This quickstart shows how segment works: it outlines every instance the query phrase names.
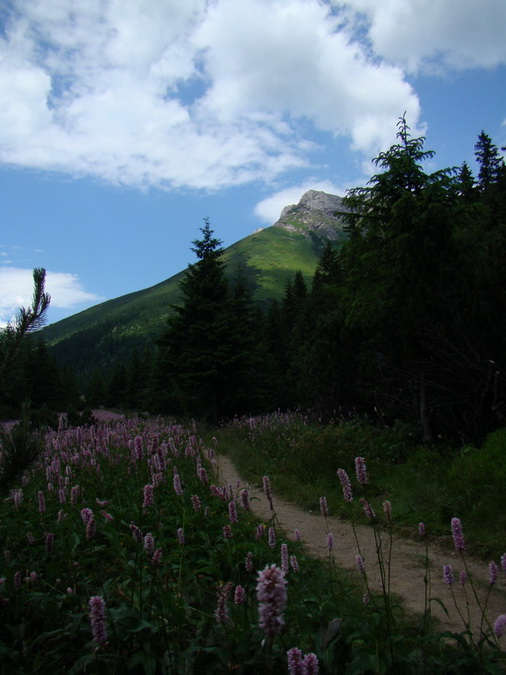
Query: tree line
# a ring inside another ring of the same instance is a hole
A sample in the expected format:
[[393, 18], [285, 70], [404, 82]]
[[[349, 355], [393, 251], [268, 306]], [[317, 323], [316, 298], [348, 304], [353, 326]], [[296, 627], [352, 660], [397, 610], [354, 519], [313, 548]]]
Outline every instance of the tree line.
[[425, 138], [413, 138], [404, 117], [399, 120], [396, 144], [373, 160], [378, 170], [365, 187], [350, 190], [344, 200], [347, 239], [336, 248], [328, 241], [310, 284], [299, 271], [286, 285], [282, 300], [260, 305], [253, 300], [250, 273], [239, 268], [234, 278], [225, 273], [221, 244], [207, 219], [192, 247], [198, 261], [188, 267], [181, 283], [181, 299], [160, 334], [155, 346], [119, 361], [109, 374], [94, 372], [82, 390], [88, 405], [106, 405], [204, 419], [214, 423], [238, 415], [300, 407], [327, 419], [351, 412], [373, 416], [388, 424], [400, 419], [416, 425], [425, 440], [478, 441], [492, 429], [504, 425], [506, 390], [504, 375], [506, 352], [506, 168], [499, 150], [483, 131], [474, 146], [479, 174], [475, 177], [468, 165], [431, 172], [425, 168], [434, 153], [425, 149]]

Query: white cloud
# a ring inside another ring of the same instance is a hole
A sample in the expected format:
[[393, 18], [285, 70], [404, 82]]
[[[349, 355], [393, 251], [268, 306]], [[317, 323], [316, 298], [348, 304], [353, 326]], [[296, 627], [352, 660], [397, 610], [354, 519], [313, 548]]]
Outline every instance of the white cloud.
[[366, 29], [374, 51], [378, 55], [413, 72], [425, 67], [436, 68], [448, 67], [458, 69], [477, 67], [491, 68], [506, 63], [506, 2], [501, 0], [331, 0], [334, 5], [365, 14], [367, 24]]
[[[1, 267], [0, 272], [0, 326], [4, 325], [15, 317], [19, 308], [23, 306], [28, 307], [31, 303], [33, 292], [33, 270], [13, 267]], [[82, 286], [77, 275], [68, 273], [48, 271], [46, 277], [46, 290], [51, 296], [51, 308], [66, 309], [72, 309], [81, 304], [88, 304], [100, 302], [105, 299], [86, 291]]]
[[375, 61], [342, 27], [342, 16], [330, 13], [330, 6], [318, 0], [184, 0], [137, 0], [90, 3], [79, 0], [13, 0], [11, 14], [6, 13], [5, 34], [0, 40], [0, 88], [6, 95], [0, 110], [0, 162], [99, 177], [118, 184], [215, 189], [258, 180], [269, 181], [293, 168], [309, 166], [309, 137], [299, 130], [299, 119], [329, 133], [349, 137], [352, 147], [369, 158], [392, 141], [398, 116], [406, 109], [411, 125], [415, 130], [420, 112], [418, 100], [399, 67]]
[[259, 202], [255, 207], [255, 215], [268, 225], [274, 224], [279, 218], [283, 208], [294, 204], [298, 204], [303, 194], [310, 190], [316, 190], [323, 191], [327, 193], [342, 196], [345, 194], [345, 189], [337, 186], [328, 181], [317, 181], [315, 182], [306, 182], [301, 185], [288, 187], [273, 194], [267, 198]]

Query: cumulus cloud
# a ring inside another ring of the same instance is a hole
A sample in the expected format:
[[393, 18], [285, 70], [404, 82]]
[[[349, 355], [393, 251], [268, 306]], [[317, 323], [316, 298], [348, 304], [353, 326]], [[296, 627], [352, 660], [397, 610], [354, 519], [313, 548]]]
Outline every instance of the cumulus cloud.
[[[19, 308], [23, 306], [28, 307], [31, 303], [33, 292], [33, 270], [13, 267], [1, 267], [0, 272], [0, 327], [4, 325], [15, 317]], [[77, 275], [68, 273], [48, 271], [46, 277], [46, 290], [51, 296], [51, 308], [64, 309], [72, 309], [84, 303], [89, 304], [99, 302], [104, 299], [92, 293], [87, 292], [83, 287]]]
[[[446, 68], [459, 69], [479, 67], [489, 68], [506, 64], [506, 3], [502, 0], [400, 0], [332, 0], [332, 4], [351, 12], [350, 17], [356, 21], [358, 12], [365, 21], [365, 29], [375, 54], [413, 72], [423, 69]], [[359, 22], [360, 29], [364, 30], [364, 23]]]
[[273, 194], [259, 202], [255, 207], [254, 211], [256, 216], [266, 224], [271, 225], [278, 220], [284, 207], [294, 204], [298, 204], [304, 193], [310, 190], [317, 190], [336, 195], [343, 196], [346, 190], [333, 184], [329, 181], [320, 181], [312, 182], [308, 181], [301, 185], [293, 186], [283, 189]]
[[12, 0], [0, 42], [0, 87], [8, 93], [0, 110], [0, 160], [8, 164], [63, 171], [78, 175], [94, 175], [108, 181], [130, 185], [202, 188], [210, 190], [259, 180], [269, 181], [294, 168], [309, 166], [308, 139], [297, 122], [303, 119], [323, 131], [348, 137], [354, 149], [368, 155], [392, 141], [396, 117], [406, 109], [414, 125], [419, 117], [419, 100], [398, 66], [371, 59], [366, 48], [351, 40], [339, 14], [331, 13], [330, 6], [316, 0], [231, 0], [170, 2], [106, 0], [102, 3], [84, 3], [77, 0]]
[[437, 60], [444, 67], [492, 66], [506, 62], [506, 3], [502, 0], [395, 0], [213, 0], [158, 1], [146, 0], [87, 2], [80, 0], [13, 0], [3, 12], [4, 29], [0, 36], [0, 87], [4, 94], [0, 114], [0, 161], [7, 164], [93, 176], [115, 183], [135, 186], [184, 187], [212, 190], [253, 181], [268, 182], [295, 168], [310, 168], [310, 128], [348, 139], [351, 148], [368, 159], [393, 142], [396, 119], [406, 110], [412, 131], [422, 130], [419, 101], [405, 74]]

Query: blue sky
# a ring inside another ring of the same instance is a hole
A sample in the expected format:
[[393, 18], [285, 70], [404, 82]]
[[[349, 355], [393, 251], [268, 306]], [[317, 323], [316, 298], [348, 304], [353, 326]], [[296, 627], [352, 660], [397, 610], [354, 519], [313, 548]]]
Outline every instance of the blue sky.
[[32, 268], [46, 267], [48, 291], [53, 295], [48, 321], [57, 321], [97, 303], [159, 283], [192, 263], [191, 244], [207, 216], [225, 247], [276, 221], [283, 207], [296, 202], [310, 188], [343, 195], [347, 188], [365, 184], [372, 170], [371, 159], [394, 142], [397, 119], [405, 112], [414, 135], [426, 135], [426, 148], [437, 152], [428, 169], [474, 163], [474, 143], [483, 128], [499, 147], [506, 145], [506, 0], [486, 0], [236, 0], [7, 0], [0, 9], [0, 325], [13, 317], [17, 307], [30, 303]]

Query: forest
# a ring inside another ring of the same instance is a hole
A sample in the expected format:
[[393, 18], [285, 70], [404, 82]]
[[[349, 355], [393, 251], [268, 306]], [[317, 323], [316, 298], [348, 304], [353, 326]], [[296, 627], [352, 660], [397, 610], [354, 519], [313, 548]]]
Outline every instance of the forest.
[[399, 420], [412, 424], [424, 442], [479, 443], [488, 433], [504, 425], [506, 386], [505, 380], [506, 338], [506, 169], [500, 150], [483, 131], [474, 145], [478, 171], [475, 177], [467, 164], [430, 173], [425, 168], [435, 153], [425, 149], [425, 138], [413, 138], [404, 116], [399, 120], [396, 144], [373, 160], [377, 170], [366, 186], [350, 190], [344, 199], [347, 239], [337, 247], [328, 242], [309, 286], [300, 272], [286, 284], [282, 302], [254, 303], [248, 276], [239, 271], [232, 280], [225, 274], [221, 244], [207, 219], [192, 247], [198, 262], [189, 266], [180, 285], [183, 299], [161, 330], [154, 348], [132, 351], [105, 373], [96, 371], [84, 382], [78, 381], [69, 368], [58, 364], [38, 334], [23, 342], [20, 356], [4, 375], [0, 404], [2, 418], [14, 417], [27, 400], [47, 417], [62, 409], [109, 407], [204, 420], [215, 423], [241, 415], [293, 409], [309, 411], [326, 422], [350, 414], [363, 415], [388, 426]]

